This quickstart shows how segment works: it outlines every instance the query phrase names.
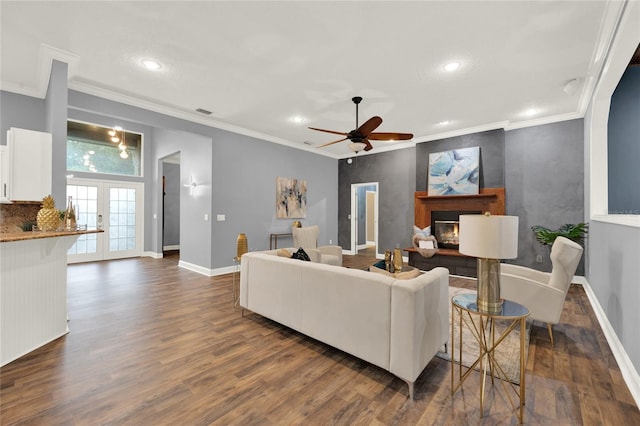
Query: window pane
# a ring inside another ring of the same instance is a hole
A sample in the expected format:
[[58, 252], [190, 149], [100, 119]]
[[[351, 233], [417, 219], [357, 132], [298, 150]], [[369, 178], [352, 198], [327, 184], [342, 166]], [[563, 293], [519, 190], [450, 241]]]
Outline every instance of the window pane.
[[[67, 132], [67, 170], [84, 172], [133, 176], [141, 176], [141, 167], [140, 162], [142, 146], [142, 135], [124, 131], [116, 131], [117, 135], [121, 140], [116, 143], [112, 142], [109, 134], [110, 128], [68, 121]], [[123, 152], [122, 147], [124, 147], [127, 155], [121, 155]]]

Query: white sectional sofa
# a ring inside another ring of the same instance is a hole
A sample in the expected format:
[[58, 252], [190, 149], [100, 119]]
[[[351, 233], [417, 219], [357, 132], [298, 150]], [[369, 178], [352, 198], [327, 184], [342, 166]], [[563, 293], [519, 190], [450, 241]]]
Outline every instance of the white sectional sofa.
[[448, 339], [448, 269], [437, 268], [409, 280], [398, 280], [378, 273], [280, 257], [274, 251], [252, 252], [241, 256], [240, 303], [241, 307], [268, 318], [387, 370], [406, 382], [409, 387], [409, 397], [413, 399], [415, 381], [439, 349]]

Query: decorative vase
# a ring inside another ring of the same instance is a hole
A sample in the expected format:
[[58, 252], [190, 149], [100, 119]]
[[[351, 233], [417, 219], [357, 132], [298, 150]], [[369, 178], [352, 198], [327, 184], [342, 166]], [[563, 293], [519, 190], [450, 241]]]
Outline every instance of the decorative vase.
[[237, 238], [237, 249], [236, 260], [239, 261], [242, 255], [248, 252], [248, 243], [246, 235], [244, 233], [240, 233]]
[[393, 263], [394, 273], [403, 271], [402, 270], [403, 261], [402, 257], [402, 253], [401, 249], [398, 247], [394, 249], [393, 256]]
[[386, 250], [385, 253], [384, 261], [385, 263], [385, 270], [389, 272], [391, 271], [392, 261], [391, 262], [392, 256], [392, 254], [390, 250]]
[[37, 222], [38, 228], [42, 231], [53, 231], [57, 230], [60, 224], [60, 219], [58, 210], [55, 207], [55, 202], [52, 196], [48, 195], [49, 196], [44, 197], [42, 203], [42, 207], [39, 211], [37, 215]]

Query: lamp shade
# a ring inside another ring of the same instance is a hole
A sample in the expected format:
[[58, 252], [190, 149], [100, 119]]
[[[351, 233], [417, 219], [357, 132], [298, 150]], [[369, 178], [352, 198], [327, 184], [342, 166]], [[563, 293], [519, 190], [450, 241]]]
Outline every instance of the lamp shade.
[[493, 215], [486, 214], [484, 215], [460, 215], [459, 220], [459, 249], [460, 253], [470, 256], [481, 258], [494, 259], [512, 259], [518, 257], [518, 226], [519, 218], [515, 216]]

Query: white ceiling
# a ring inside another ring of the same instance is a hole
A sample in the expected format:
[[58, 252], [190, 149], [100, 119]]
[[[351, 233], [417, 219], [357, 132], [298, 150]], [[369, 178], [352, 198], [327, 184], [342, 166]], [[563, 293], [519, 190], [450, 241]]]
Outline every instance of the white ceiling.
[[[280, 1], [119, 2], [103, 1], [65, 2], [0, 2], [1, 42], [0, 85], [1, 89], [44, 98], [51, 58], [70, 62], [69, 88], [277, 142], [341, 158], [350, 154], [347, 141], [319, 150], [312, 146], [338, 139], [335, 135], [308, 130], [307, 125], [346, 132], [355, 128], [355, 108], [350, 99], [357, 94], [365, 99], [360, 106], [360, 123], [377, 114], [385, 120], [377, 131], [414, 133], [413, 143], [493, 128], [513, 128], [582, 117], [599, 74], [623, 2], [589, 1], [346, 1], [338, 2]], [[143, 58], [153, 58], [163, 65], [159, 71], [148, 71], [139, 64]], [[407, 142], [372, 142], [375, 152]], [[455, 60], [461, 64], [456, 72], [446, 72], [442, 66]], [[214, 112], [208, 117], [194, 111], [198, 107]], [[303, 123], [293, 123], [293, 116], [303, 117]], [[571, 88], [563, 90], [569, 81], [577, 79]]]

